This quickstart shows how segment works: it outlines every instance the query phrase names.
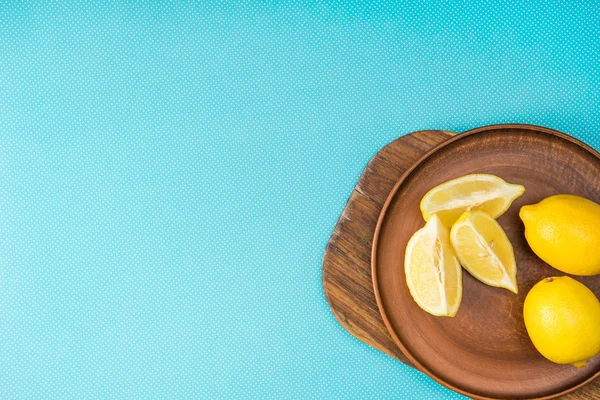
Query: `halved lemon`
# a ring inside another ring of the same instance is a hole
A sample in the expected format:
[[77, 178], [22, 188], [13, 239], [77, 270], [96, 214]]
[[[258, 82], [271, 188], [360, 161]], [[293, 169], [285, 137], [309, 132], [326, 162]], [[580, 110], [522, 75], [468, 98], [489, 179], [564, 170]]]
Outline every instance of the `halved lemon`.
[[475, 210], [480, 210], [495, 218], [499, 217], [507, 210], [514, 200], [524, 193], [525, 189], [522, 185], [511, 184], [496, 176], [487, 174], [470, 174], [448, 181], [433, 188], [421, 199], [420, 208], [424, 219], [428, 221], [432, 215], [437, 214], [444, 224], [449, 227], [466, 211]]
[[413, 298], [422, 309], [433, 315], [454, 317], [459, 309], [462, 297], [462, 270], [455, 256], [450, 243], [448, 230], [441, 222], [438, 217], [434, 215], [425, 226], [416, 232], [409, 241], [406, 249], [405, 260], [405, 271], [407, 284]]
[[477, 279], [486, 284], [492, 286], [505, 288], [515, 293], [518, 292], [516, 277], [517, 270], [513, 248], [505, 232], [495, 219], [481, 211], [467, 211], [460, 217], [452, 227], [450, 235], [451, 243], [460, 262], [465, 269]]

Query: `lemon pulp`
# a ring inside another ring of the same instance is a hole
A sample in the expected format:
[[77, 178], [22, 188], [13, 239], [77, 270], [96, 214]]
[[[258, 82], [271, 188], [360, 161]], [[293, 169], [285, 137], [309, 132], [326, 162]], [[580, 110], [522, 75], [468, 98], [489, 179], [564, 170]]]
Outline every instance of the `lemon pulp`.
[[502, 227], [489, 215], [481, 211], [466, 211], [452, 227], [450, 236], [452, 245], [461, 265], [474, 277], [487, 285], [505, 288], [515, 293], [518, 292], [516, 277], [516, 263], [512, 246]]
[[404, 264], [407, 284], [412, 297], [422, 309], [433, 315], [453, 317], [458, 312], [462, 297], [462, 271], [450, 245], [448, 228], [444, 227], [439, 218], [434, 215], [425, 225], [412, 236], [407, 245]]
[[470, 210], [480, 210], [495, 218], [501, 216], [509, 207], [516, 198], [523, 194], [525, 190], [523, 186], [509, 183], [496, 176], [488, 174], [469, 174], [443, 183], [435, 187], [425, 194], [421, 201], [420, 206], [423, 217], [427, 222], [435, 213], [447, 227], [451, 227], [463, 212]]

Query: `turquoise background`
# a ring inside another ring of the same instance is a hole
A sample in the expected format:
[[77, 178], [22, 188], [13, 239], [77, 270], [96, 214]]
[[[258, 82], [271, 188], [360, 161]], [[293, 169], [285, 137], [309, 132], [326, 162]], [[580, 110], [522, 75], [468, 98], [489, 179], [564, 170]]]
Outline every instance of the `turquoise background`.
[[113, 2], [3, 3], [0, 7], [0, 398], [72, 398], [349, 399], [430, 399], [459, 398], [424, 376], [354, 339], [338, 325], [328, 308], [321, 288], [321, 259], [326, 242], [363, 167], [382, 146], [401, 135], [424, 128], [462, 131], [485, 124], [512, 122], [540, 124], [567, 132], [600, 149], [600, 3], [567, 0], [556, 2], [260, 2]]

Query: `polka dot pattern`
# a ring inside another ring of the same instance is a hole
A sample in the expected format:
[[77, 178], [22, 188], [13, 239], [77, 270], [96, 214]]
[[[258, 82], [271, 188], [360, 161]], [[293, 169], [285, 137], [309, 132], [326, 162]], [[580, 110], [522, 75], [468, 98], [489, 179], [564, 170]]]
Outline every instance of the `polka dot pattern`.
[[421, 374], [354, 339], [339, 326], [328, 309], [321, 289], [321, 259], [325, 244], [365, 163], [385, 144], [403, 134], [424, 128], [460, 131], [486, 124], [508, 122], [534, 123], [562, 130], [600, 149], [600, 40], [600, 11], [593, 2], [397, 2], [375, 2], [149, 2], [8, 2], [0, 10], [0, 398], [55, 398], [376, 399], [445, 399], [460, 398]]

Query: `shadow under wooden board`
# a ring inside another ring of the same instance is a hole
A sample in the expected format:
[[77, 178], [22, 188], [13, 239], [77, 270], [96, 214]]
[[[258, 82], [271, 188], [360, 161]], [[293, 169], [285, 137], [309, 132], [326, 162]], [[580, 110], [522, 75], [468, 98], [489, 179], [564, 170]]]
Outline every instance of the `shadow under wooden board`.
[[[323, 259], [322, 277], [325, 296], [335, 317], [348, 332], [363, 342], [393, 357], [406, 364], [414, 367], [393, 341], [380, 315], [375, 297], [371, 275], [371, 252], [373, 237], [379, 215], [385, 201], [396, 182], [407, 169], [429, 150], [456, 134], [447, 131], [431, 130], [415, 132], [402, 137], [387, 145], [376, 154], [364, 170], [347, 203], [326, 247]], [[600, 378], [588, 385], [561, 398], [570, 400], [581, 400], [600, 399]]]

